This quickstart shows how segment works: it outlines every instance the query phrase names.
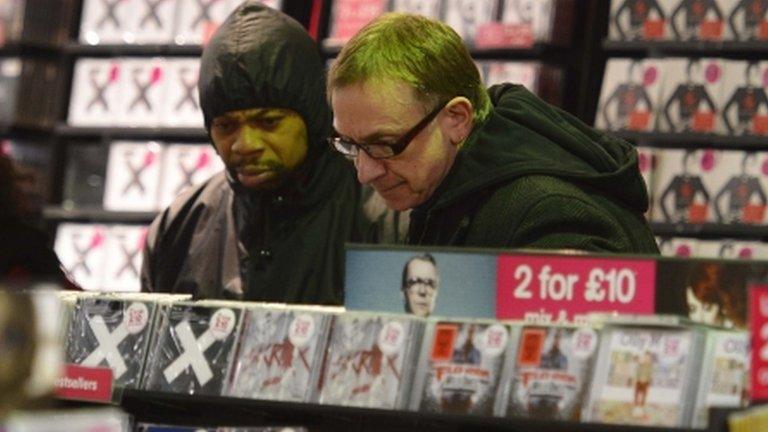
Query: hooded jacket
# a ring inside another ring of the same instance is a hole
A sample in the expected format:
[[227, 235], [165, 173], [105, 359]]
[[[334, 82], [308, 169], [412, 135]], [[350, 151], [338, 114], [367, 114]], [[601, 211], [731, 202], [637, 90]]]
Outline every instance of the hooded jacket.
[[459, 151], [450, 171], [430, 199], [412, 211], [408, 242], [413, 244], [558, 249], [627, 253], [659, 253], [655, 240], [643, 215], [648, 208], [648, 195], [638, 167], [637, 153], [629, 143], [592, 129], [571, 115], [542, 101], [520, 85], [504, 84], [488, 89], [494, 109], [486, 120], [476, 126]]
[[331, 115], [324, 96], [324, 67], [316, 45], [298, 23], [283, 14], [248, 0], [235, 10], [219, 29], [203, 52], [198, 87], [206, 128], [209, 132], [213, 119], [227, 112], [258, 107], [286, 108], [298, 112], [306, 123], [309, 147], [305, 162], [275, 191], [251, 191], [240, 185], [234, 172], [226, 171], [214, 176], [205, 183], [184, 193], [153, 221], [148, 234], [142, 271], [142, 287], [147, 291], [190, 293], [199, 298], [223, 298], [296, 303], [338, 304], [342, 302], [344, 242], [362, 240], [358, 234], [364, 229], [359, 214], [360, 193], [352, 166], [322, 142], [330, 129]]

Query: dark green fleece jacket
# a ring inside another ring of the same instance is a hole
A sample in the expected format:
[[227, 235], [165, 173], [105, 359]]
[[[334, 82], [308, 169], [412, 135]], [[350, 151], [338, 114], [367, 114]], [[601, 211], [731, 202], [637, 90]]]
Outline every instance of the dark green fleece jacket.
[[489, 92], [494, 108], [486, 120], [476, 126], [462, 147], [449, 173], [429, 200], [412, 211], [408, 243], [423, 245], [457, 245], [462, 246], [561, 249], [624, 253], [658, 253], [657, 245], [643, 214], [648, 209], [648, 194], [638, 168], [637, 152], [630, 144], [592, 129], [571, 115], [542, 101], [519, 85], [505, 84], [490, 88]]

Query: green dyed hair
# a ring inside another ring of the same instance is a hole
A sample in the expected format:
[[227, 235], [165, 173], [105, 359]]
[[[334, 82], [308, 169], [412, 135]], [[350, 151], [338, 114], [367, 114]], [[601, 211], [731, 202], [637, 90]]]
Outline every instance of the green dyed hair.
[[427, 110], [454, 97], [464, 96], [472, 103], [474, 110], [474, 120], [478, 122], [486, 118], [491, 109], [491, 102], [482, 82], [477, 68], [459, 35], [446, 24], [417, 15], [400, 13], [387, 13], [372, 21], [357, 33], [344, 47], [332, 65], [328, 75], [327, 92], [329, 100], [334, 89], [371, 80], [400, 80], [412, 86]]

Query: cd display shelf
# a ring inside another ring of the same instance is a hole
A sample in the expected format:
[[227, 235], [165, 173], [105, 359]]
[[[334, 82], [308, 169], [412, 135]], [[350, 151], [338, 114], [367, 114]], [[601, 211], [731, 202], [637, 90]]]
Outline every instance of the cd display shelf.
[[[710, 426], [706, 429], [695, 429], [549, 421], [518, 418], [484, 417], [479, 416], [439, 414], [397, 410], [391, 410], [243, 399], [214, 396], [190, 395], [133, 390], [124, 390], [116, 403], [138, 422], [144, 422], [196, 426], [254, 426], [287, 425], [307, 427], [311, 432], [322, 431], [430, 431], [538, 432], [667, 432], [671, 431], [690, 432], [727, 432], [727, 415], [736, 410], [728, 409], [711, 409], [710, 414]], [[60, 401], [64, 406], [80, 406], [85, 403], [74, 401]]]

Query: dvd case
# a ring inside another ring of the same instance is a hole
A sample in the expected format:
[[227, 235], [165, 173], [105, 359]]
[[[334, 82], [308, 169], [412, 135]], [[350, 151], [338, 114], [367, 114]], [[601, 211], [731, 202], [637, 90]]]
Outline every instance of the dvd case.
[[670, 12], [669, 7], [670, 0], [612, 0], [609, 21], [609, 39], [622, 41], [663, 40], [669, 38], [668, 16]]
[[128, 388], [138, 388], [151, 336], [155, 310], [155, 304], [150, 301], [137, 301], [104, 296], [100, 297], [81, 298], [76, 301], [71, 316], [66, 347], [66, 361], [88, 367], [109, 367], [113, 372], [113, 380], [116, 385]]
[[158, 203], [158, 208], [164, 208], [171, 204], [175, 197], [190, 187], [201, 184], [217, 173], [224, 169], [224, 165], [214, 148], [207, 144], [171, 144], [166, 146], [163, 152], [162, 173]]
[[77, 207], [103, 207], [104, 188], [107, 168], [108, 154], [109, 150], [107, 146], [98, 143], [94, 144], [66, 145], [62, 207], [69, 209]]
[[121, 70], [124, 76], [123, 82], [122, 101], [118, 115], [113, 124], [130, 127], [151, 127], [160, 125], [164, 112], [164, 106], [167, 102], [166, 91], [168, 81], [164, 60], [160, 58], [145, 59], [133, 58], [126, 58], [121, 61]]
[[232, 380], [226, 395], [236, 397], [297, 402], [308, 402], [312, 399], [320, 373], [328, 335], [328, 330], [332, 315], [319, 311], [305, 310], [294, 308], [284, 308], [255, 306], [245, 309], [243, 328], [238, 350], [233, 366]]
[[174, 0], [123, 0], [130, 3], [131, 11], [128, 17], [127, 29], [128, 37], [127, 43], [136, 44], [167, 44], [172, 42], [176, 17], [176, 9], [178, 1]]
[[510, 328], [506, 325], [493, 321], [481, 320], [454, 321], [431, 319], [427, 322], [416, 374], [410, 405], [412, 410], [438, 413], [463, 414], [490, 416], [499, 413], [501, 401], [497, 394], [502, 376], [502, 368], [507, 358], [513, 354], [507, 352], [510, 346], [515, 346], [516, 342], [510, 340]]
[[412, 316], [349, 312], [334, 318], [324, 366], [318, 403], [338, 405], [390, 409], [406, 409], [416, 359], [420, 346], [423, 321]]
[[443, 15], [443, 11], [445, 0], [390, 0], [389, 11], [400, 12], [421, 15], [432, 19], [441, 20]]
[[713, 133], [718, 129], [717, 125], [721, 110], [720, 105], [725, 63], [722, 59], [710, 58], [692, 58], [686, 59], [679, 58], [664, 60], [664, 83], [662, 90], [659, 118], [659, 131], [664, 132], [676, 132]]
[[241, 308], [197, 304], [189, 302], [177, 302], [161, 308], [158, 312], [158, 318], [151, 350], [145, 367], [146, 371], [141, 386], [147, 390], [189, 394], [222, 395], [234, 356], [235, 344], [239, 336]]
[[687, 327], [682, 319], [675, 321], [654, 317], [638, 317], [637, 324], [633, 325], [608, 324], [602, 331], [602, 340], [593, 376], [588, 402], [582, 413], [582, 420], [591, 422], [669, 427], [689, 427], [690, 423], [703, 345], [702, 331], [694, 327]]
[[519, 344], [514, 361], [508, 360], [508, 366], [514, 365], [514, 370], [509, 388], [507, 415], [547, 420], [579, 421], [581, 410], [584, 404], [599, 340], [598, 334], [592, 327], [540, 326], [526, 326], [521, 329]]
[[496, 4], [495, 0], [446, 0], [445, 13], [445, 23], [452, 27], [467, 45], [474, 47], [476, 43], [476, 38], [479, 28], [492, 22], [494, 16], [496, 11]]
[[720, 128], [719, 132], [729, 135], [743, 136], [748, 135], [754, 135], [763, 136], [768, 135], [768, 81], [764, 78], [768, 76], [768, 61], [727, 61], [725, 65], [725, 77], [722, 90], [722, 107]]
[[697, 150], [666, 149], [658, 151], [659, 157], [659, 167], [655, 174], [653, 197], [653, 220], [658, 222], [673, 223], [686, 223], [697, 224], [715, 221], [715, 216], [711, 206], [716, 193], [716, 185], [713, 179], [713, 173], [717, 172], [721, 162], [723, 152], [718, 150], [704, 149]]
[[240, 2], [236, 0], [177, 0], [177, 21], [174, 38], [175, 43], [183, 45], [204, 45], [210, 38], [227, 17], [237, 6]]
[[727, 10], [728, 23], [732, 38], [738, 41], [764, 41], [768, 40], [768, 1], [764, 0], [729, 0], [724, 3], [731, 6], [725, 10]]
[[749, 333], [742, 331], [733, 331], [710, 328], [707, 332], [707, 337], [703, 363], [700, 375], [702, 378], [696, 399], [696, 405], [692, 426], [696, 428], [706, 428], [708, 424], [708, 411], [709, 407], [732, 408], [739, 408], [745, 401], [745, 377], [748, 373]]
[[127, 42], [126, 36], [127, 28], [132, 12], [133, 1], [117, 0], [84, 0], [83, 2], [79, 38], [80, 42], [84, 44], [94, 45], [99, 44], [121, 44]]
[[142, 253], [145, 243], [148, 227], [139, 225], [113, 225], [109, 227], [105, 245], [106, 253], [105, 266], [102, 286], [105, 291], [122, 292], [139, 292], [141, 289], [140, 274], [142, 262]]
[[670, 4], [670, 12], [668, 16], [670, 31], [670, 39], [678, 41], [706, 41], [717, 42], [728, 38], [729, 30], [726, 25], [726, 17], [722, 6], [723, 0], [709, 0], [705, 1], [697, 0], [667, 0], [663, 2]]
[[107, 228], [102, 225], [71, 223], [58, 224], [54, 249], [65, 269], [78, 285], [86, 290], [101, 290], [104, 272], [104, 264], [106, 257], [106, 246]]
[[147, 142], [115, 141], [110, 146], [104, 197], [104, 208], [108, 210], [123, 211], [156, 211], [159, 187], [162, 149], [159, 143], [151, 141]]
[[[123, 107], [125, 74], [123, 72], [120, 59], [81, 58], [77, 60], [74, 71], [69, 109], [68, 123], [74, 126], [89, 126], [94, 127], [115, 125]], [[121, 0], [111, 0], [117, 2]]]
[[607, 64], [595, 123], [597, 128], [610, 131], [625, 130], [647, 132], [652, 131], [656, 128], [657, 114], [659, 109], [661, 85], [664, 71], [663, 63], [656, 59], [641, 59], [611, 58]]
[[722, 224], [763, 224], [766, 219], [766, 207], [768, 203], [766, 192], [768, 185], [768, 179], [763, 171], [768, 165], [768, 153], [760, 152], [722, 151], [720, 155], [720, 162], [717, 170], [713, 170], [711, 176], [713, 185], [711, 189], [713, 197], [712, 204], [715, 215], [715, 222]]
[[166, 94], [163, 105], [164, 112], [162, 119], [162, 125], [170, 127], [203, 127], [203, 116], [199, 102], [199, 95], [197, 89], [197, 83], [199, 72], [200, 60], [196, 58], [179, 58], [177, 59], [166, 59], [165, 63], [166, 81]]
[[337, 48], [342, 46], [370, 21], [387, 11], [388, 0], [337, 0], [332, 2], [328, 36], [323, 43], [326, 47], [333, 48]]

